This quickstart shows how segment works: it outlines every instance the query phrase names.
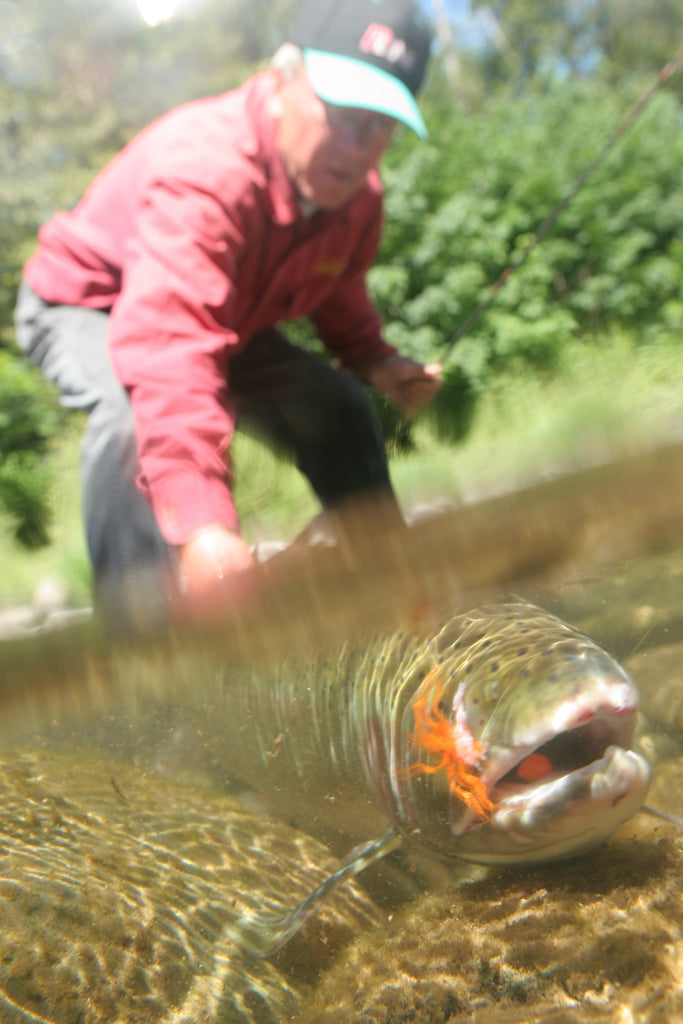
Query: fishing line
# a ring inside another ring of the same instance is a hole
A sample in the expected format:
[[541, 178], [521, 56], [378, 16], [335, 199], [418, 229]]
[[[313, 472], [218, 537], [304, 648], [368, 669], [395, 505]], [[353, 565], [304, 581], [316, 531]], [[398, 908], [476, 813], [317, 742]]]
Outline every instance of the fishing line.
[[3, 1014], [2, 1020], [3, 1024], [52, 1024], [52, 1022], [41, 1016], [32, 1013], [13, 1001], [2, 988], [0, 991], [0, 1010]]
[[651, 623], [644, 632], [640, 638], [635, 644], [626, 657], [630, 658], [634, 656], [642, 646], [645, 641], [654, 629], [654, 623]]
[[642, 805], [639, 812], [642, 813], [678, 827], [681, 830], [683, 830], [683, 821], [682, 819], [655, 808], [649, 805]]
[[548, 233], [564, 210], [605, 160], [616, 144], [636, 120], [657, 92], [673, 75], [683, 63], [683, 46], [681, 46], [672, 59], [660, 71], [652, 85], [643, 93], [619, 124], [596, 157], [584, 170], [568, 193], [561, 199], [537, 229], [517, 260], [506, 267], [492, 287], [488, 296], [475, 309], [446, 345], [443, 354], [444, 358], [448, 356], [457, 342], [467, 333], [478, 319], [487, 311], [510, 278], [527, 260], [532, 252]]

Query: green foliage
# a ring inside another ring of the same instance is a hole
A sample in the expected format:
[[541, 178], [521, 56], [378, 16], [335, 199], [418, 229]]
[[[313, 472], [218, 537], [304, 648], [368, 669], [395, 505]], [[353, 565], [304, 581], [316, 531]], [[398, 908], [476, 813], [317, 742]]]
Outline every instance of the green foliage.
[[54, 390], [37, 371], [5, 352], [0, 352], [0, 456], [4, 459], [13, 453], [27, 449], [39, 454], [45, 453], [49, 437], [53, 435], [64, 415], [58, 407]]
[[10, 518], [15, 536], [19, 542], [31, 548], [47, 543], [50, 512], [48, 499], [50, 478], [43, 457], [63, 415], [59, 409], [54, 392], [38, 373], [5, 352], [0, 352], [0, 506]]
[[473, 386], [471, 376], [461, 367], [456, 365], [446, 368], [441, 388], [428, 408], [425, 418], [431, 423], [436, 435], [440, 440], [455, 443], [462, 442], [468, 435], [473, 424], [477, 405], [478, 394]]
[[44, 463], [31, 452], [14, 452], [4, 460], [0, 469], [0, 506], [9, 517], [13, 527], [13, 533], [19, 543], [30, 548], [42, 546], [48, 542], [49, 537], [48, 532], [51, 516], [47, 495], [50, 481], [49, 473]]
[[[573, 81], [524, 98], [496, 95], [473, 113], [444, 112], [442, 96], [430, 121], [432, 142], [424, 147], [404, 137], [386, 162], [387, 224], [379, 262], [369, 276], [371, 291], [386, 319], [388, 339], [416, 358], [430, 361], [445, 355], [448, 372], [458, 371], [471, 393], [483, 390], [491, 373], [500, 373], [520, 360], [547, 370], [570, 339], [621, 326], [636, 327], [645, 340], [679, 323], [683, 293], [682, 227], [683, 151], [679, 106], [671, 95], [659, 94], [561, 215], [547, 236], [534, 247], [534, 234], [605, 145], [639, 90], [614, 93], [597, 82]], [[455, 347], [449, 341], [477, 308], [494, 299]]]
[[[613, 84], [622, 83], [631, 76], [656, 75], [666, 62], [670, 61], [683, 40], [683, 7], [678, 0], [592, 0], [546, 0], [541, 18], [536, 0], [472, 0], [472, 6], [485, 28], [485, 43], [473, 57], [472, 65], [489, 88], [505, 83], [526, 89], [530, 83], [574, 75], [600, 74]], [[673, 85], [679, 96], [683, 95], [681, 81]]]

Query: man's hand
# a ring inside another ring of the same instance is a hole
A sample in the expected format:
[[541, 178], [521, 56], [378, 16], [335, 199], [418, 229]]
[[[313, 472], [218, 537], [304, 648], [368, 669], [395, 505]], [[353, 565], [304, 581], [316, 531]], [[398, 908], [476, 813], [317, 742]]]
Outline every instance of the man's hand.
[[369, 368], [365, 375], [370, 384], [387, 397], [390, 402], [405, 416], [410, 417], [430, 401], [441, 385], [441, 364], [423, 365], [413, 360], [398, 354], [391, 354]]
[[255, 562], [249, 546], [241, 536], [220, 525], [208, 525], [200, 530], [184, 544], [177, 548], [177, 552], [183, 590], [190, 611], [207, 612], [218, 609], [234, 595], [238, 594], [245, 582], [242, 574], [254, 567]]

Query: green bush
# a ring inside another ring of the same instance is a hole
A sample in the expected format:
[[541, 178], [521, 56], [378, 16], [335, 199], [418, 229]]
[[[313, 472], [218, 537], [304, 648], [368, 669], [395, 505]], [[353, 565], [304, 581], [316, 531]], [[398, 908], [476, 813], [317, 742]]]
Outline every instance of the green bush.
[[64, 414], [59, 408], [54, 390], [42, 378], [38, 372], [8, 352], [0, 352], [0, 507], [10, 519], [16, 539], [25, 546], [34, 547], [47, 543], [50, 518], [49, 491], [49, 476], [44, 457], [47, 453], [50, 439], [56, 432]]
[[[441, 97], [430, 119], [431, 142], [424, 146], [405, 136], [389, 154], [384, 176], [387, 187], [387, 222], [379, 262], [369, 276], [370, 289], [386, 320], [388, 339], [419, 360], [444, 358], [449, 372], [457, 371], [475, 393], [486, 387], [487, 379], [520, 361], [544, 368], [555, 364], [561, 348], [573, 339], [612, 329], [635, 328], [644, 342], [664, 332], [680, 331], [683, 290], [683, 203], [683, 135], [680, 131], [681, 108], [672, 94], [659, 93], [564, 210], [548, 234], [529, 252], [536, 232], [600, 152], [639, 93], [642, 83], [615, 91], [597, 80], [562, 81], [541, 94], [530, 90], [522, 96], [495, 94], [474, 111], [463, 114]], [[455, 346], [449, 343], [460, 327], [493, 294], [493, 301]]]

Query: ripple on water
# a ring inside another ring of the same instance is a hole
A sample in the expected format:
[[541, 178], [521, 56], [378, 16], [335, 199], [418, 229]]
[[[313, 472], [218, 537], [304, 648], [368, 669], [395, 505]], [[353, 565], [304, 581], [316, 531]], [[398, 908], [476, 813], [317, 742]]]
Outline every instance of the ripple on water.
[[276, 958], [265, 962], [244, 956], [226, 934], [226, 924], [240, 914], [261, 909], [269, 900], [281, 909], [295, 904], [339, 864], [324, 846], [284, 825], [257, 818], [230, 800], [172, 783], [153, 772], [85, 756], [20, 752], [1, 755], [0, 767], [0, 1020], [21, 1023], [41, 1020], [54, 1024], [209, 1024], [228, 1021], [243, 1024], [274, 1024], [296, 1017], [301, 991], [353, 933], [381, 920], [380, 914], [358, 886], [347, 886], [323, 906], [305, 930]]

